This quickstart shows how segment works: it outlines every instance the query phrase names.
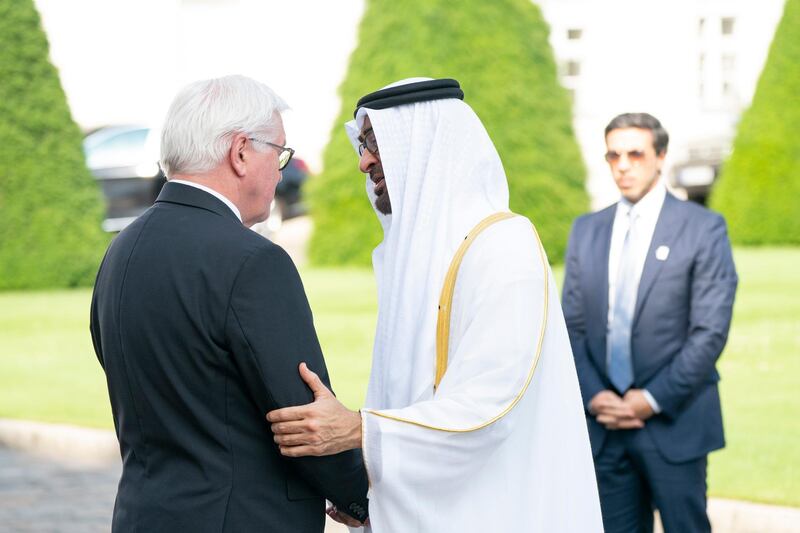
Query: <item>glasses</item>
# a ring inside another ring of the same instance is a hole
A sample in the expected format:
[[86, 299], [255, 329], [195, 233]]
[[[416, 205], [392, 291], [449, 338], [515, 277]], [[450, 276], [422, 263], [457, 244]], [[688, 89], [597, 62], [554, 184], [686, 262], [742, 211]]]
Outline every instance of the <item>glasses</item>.
[[270, 142], [255, 138], [251, 137], [250, 136], [249, 140], [260, 143], [268, 145], [274, 148], [279, 151], [278, 162], [279, 160], [279, 171], [282, 171], [288, 164], [292, 158], [295, 152], [292, 148], [287, 147], [275, 144]]
[[367, 150], [373, 154], [378, 154], [378, 147], [376, 139], [373, 130], [370, 128], [363, 133], [363, 141], [359, 144], [358, 148], [359, 156], [363, 156], [364, 151]]
[[626, 155], [630, 163], [634, 165], [639, 164], [644, 161], [646, 154], [644, 151], [636, 150], [620, 153], [613, 151], [608, 151], [605, 155], [605, 159], [609, 164], [614, 165], [618, 164], [622, 156]]

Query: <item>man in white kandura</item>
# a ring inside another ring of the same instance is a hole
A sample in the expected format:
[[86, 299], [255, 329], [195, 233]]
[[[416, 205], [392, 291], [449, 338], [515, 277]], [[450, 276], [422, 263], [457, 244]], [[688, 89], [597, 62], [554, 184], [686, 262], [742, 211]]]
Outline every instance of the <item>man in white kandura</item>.
[[[482, 123], [466, 103], [457, 81], [416, 78], [399, 82], [362, 98], [347, 129], [360, 155], [360, 170], [368, 174], [367, 190], [384, 230], [384, 240], [373, 252], [379, 308], [371, 374], [365, 408], [355, 413], [342, 406], [303, 364], [299, 371], [316, 395], [314, 404], [271, 411], [268, 416], [282, 453], [288, 456], [327, 455], [361, 446], [370, 481], [369, 526], [376, 532], [600, 532], [602, 527], [597, 488], [577, 378], [558, 295], [543, 248], [529, 219], [509, 213], [507, 180], [499, 157]], [[347, 521], [336, 509], [328, 514]]]

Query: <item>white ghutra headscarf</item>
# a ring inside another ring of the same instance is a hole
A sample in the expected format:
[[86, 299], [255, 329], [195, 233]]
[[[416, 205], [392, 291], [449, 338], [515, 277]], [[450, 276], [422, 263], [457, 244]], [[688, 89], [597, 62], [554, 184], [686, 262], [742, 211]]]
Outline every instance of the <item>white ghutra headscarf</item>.
[[[391, 216], [376, 212], [384, 228], [384, 241], [373, 251], [373, 263], [377, 279], [379, 311], [367, 405], [376, 408], [399, 408], [430, 397], [432, 393], [435, 358], [431, 357], [435, 340], [438, 299], [448, 266], [457, 248], [469, 231], [485, 217], [495, 212], [508, 210], [508, 187], [502, 164], [494, 146], [479, 119], [468, 105], [456, 98], [405, 105], [381, 110], [360, 109], [356, 119], [347, 125], [355, 146], [365, 115], [369, 115], [379, 148], [386, 184], [392, 207]], [[367, 176], [366, 185], [369, 198], [374, 207], [374, 185]], [[428, 79], [413, 78], [389, 86], [393, 86]]]

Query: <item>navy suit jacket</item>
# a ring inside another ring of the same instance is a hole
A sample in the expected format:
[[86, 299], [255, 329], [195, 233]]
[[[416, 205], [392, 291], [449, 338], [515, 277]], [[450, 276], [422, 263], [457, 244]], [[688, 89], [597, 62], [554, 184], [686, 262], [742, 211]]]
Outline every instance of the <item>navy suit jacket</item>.
[[[675, 463], [695, 459], [724, 446], [724, 438], [715, 364], [727, 340], [737, 279], [725, 223], [722, 217], [694, 203], [681, 201], [667, 193], [650, 245], [639, 284], [631, 335], [634, 388], [648, 389], [663, 411], [646, 421], [645, 426], [665, 459]], [[586, 412], [593, 452], [595, 456], [602, 450], [607, 431], [588, 411], [588, 403], [600, 391], [612, 388], [606, 370], [608, 299], [608, 264], [611, 235], [617, 204], [598, 212], [581, 216], [574, 222], [568, 245], [563, 293], [563, 306]], [[663, 245], [670, 249], [664, 261], [656, 258], [656, 250]]]
[[367, 512], [367, 479], [359, 449], [332, 456], [289, 460], [280, 454], [264, 415], [272, 409], [313, 402], [313, 396], [297, 372], [302, 360], [330, 387], [329, 380], [301, 280], [289, 256], [281, 248], [243, 226], [227, 206], [212, 195], [186, 185], [166, 183], [154, 206], [113, 239], [99, 270], [92, 301], [91, 332], [97, 356], [105, 371], [123, 465], [112, 523], [113, 532], [228, 532], [261, 531], [323, 532], [325, 497], [343, 511], [364, 520]]

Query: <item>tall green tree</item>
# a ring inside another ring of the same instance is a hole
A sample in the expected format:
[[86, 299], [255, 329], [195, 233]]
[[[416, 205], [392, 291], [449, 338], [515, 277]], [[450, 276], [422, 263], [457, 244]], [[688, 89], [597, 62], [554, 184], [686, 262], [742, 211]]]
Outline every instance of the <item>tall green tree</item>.
[[776, 31], [765, 66], [758, 83], [751, 107], [743, 114], [734, 143], [733, 152], [723, 167], [719, 181], [713, 190], [711, 206], [725, 214], [733, 243], [743, 244], [800, 244], [800, 107], [797, 103], [800, 97], [800, 0], [787, 0], [782, 19]]
[[366, 199], [363, 175], [357, 170], [357, 160], [341, 125], [351, 118], [357, 98], [399, 79], [417, 76], [458, 78], [467, 101], [481, 118], [500, 153], [510, 183], [511, 209], [530, 218], [537, 227], [552, 261], [561, 260], [572, 220], [589, 207], [584, 185], [585, 169], [571, 126], [571, 104], [567, 92], [558, 84], [552, 51], [548, 42], [548, 28], [538, 8], [529, 0], [505, 0], [454, 2], [442, 0], [369, 0], [359, 29], [358, 46], [351, 57], [346, 77], [339, 89], [342, 105], [323, 156], [324, 171], [309, 184], [315, 227], [310, 250], [311, 260], [318, 264], [368, 264], [371, 250], [380, 241], [380, 227]]
[[72, 119], [57, 72], [49, 60], [48, 43], [32, 0], [0, 0], [0, 290], [89, 285], [92, 281], [108, 239], [100, 229], [103, 213], [101, 194], [85, 165], [81, 142], [82, 134]]

